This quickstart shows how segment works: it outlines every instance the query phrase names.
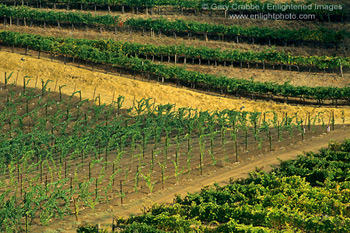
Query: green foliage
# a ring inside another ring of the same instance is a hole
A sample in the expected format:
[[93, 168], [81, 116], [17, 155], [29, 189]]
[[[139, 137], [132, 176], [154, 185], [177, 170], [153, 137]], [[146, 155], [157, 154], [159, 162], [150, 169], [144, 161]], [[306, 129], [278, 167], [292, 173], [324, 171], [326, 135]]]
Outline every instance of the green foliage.
[[[218, 129], [225, 131], [234, 126], [232, 137], [239, 136], [235, 130], [247, 129], [250, 120], [261, 114], [229, 110], [210, 112], [203, 112], [189, 108], [181, 108], [177, 110], [170, 104], [154, 106], [149, 99], [138, 100], [134, 108], [122, 109], [123, 96], [119, 98], [117, 110], [105, 105], [95, 106], [92, 101], [81, 100], [77, 97], [67, 98], [53, 95], [50, 89], [45, 90], [45, 101], [40, 90], [33, 91], [28, 87], [21, 97], [11, 86], [7, 85], [8, 96], [0, 100], [2, 124], [0, 150], [0, 173], [3, 178], [0, 182], [1, 192], [0, 197], [0, 232], [16, 232], [23, 231], [25, 217], [30, 225], [36, 218], [43, 224], [49, 224], [52, 219], [72, 213], [74, 208], [72, 199], [79, 200], [79, 209], [87, 207], [94, 209], [97, 204], [108, 201], [117, 192], [120, 198], [130, 191], [116, 189], [115, 179], [119, 179], [127, 190], [130, 181], [134, 178], [136, 189], [140, 178], [145, 180], [151, 193], [156, 182], [160, 182], [160, 175], [155, 175], [148, 162], [144, 161], [140, 153], [144, 148], [135, 145], [149, 144], [161, 139], [161, 147], [156, 150], [156, 155], [171, 144], [177, 151], [182, 141], [187, 141], [187, 164], [190, 172], [192, 164], [192, 142], [197, 142], [197, 135], [201, 135], [199, 148], [203, 156], [206, 150], [206, 142], [210, 142]], [[189, 219], [180, 214], [175, 216], [165, 213], [153, 221], [164, 221], [180, 232], [201, 231], [206, 223], [200, 223], [195, 219]], [[165, 161], [161, 155], [151, 165], [158, 164], [164, 183], [170, 173], [179, 179], [184, 170], [180, 152], [174, 161], [175, 173], [168, 172], [172, 158]], [[24, 109], [28, 98], [31, 107], [24, 114], [33, 123], [22, 127], [17, 122], [22, 113], [17, 109]], [[138, 154], [139, 171], [135, 172], [134, 167], [128, 166], [121, 167], [122, 163], [133, 159], [134, 154]], [[337, 172], [334, 181], [347, 179], [346, 173]], [[115, 152], [113, 160], [108, 161], [108, 152]], [[343, 146], [334, 145], [333, 148], [350, 148], [348, 143]], [[69, 122], [65, 119], [67, 108], [69, 109]], [[288, 117], [288, 126], [295, 126]], [[212, 220], [220, 222], [225, 216]], [[75, 111], [76, 105], [84, 110]], [[162, 230], [168, 229], [166, 225], [162, 225]], [[91, 168], [99, 171], [91, 173]], [[196, 207], [199, 213], [203, 208]], [[177, 135], [175, 142], [171, 137]], [[152, 223], [145, 223], [153, 228]], [[217, 158], [212, 157], [213, 164]]]
[[[212, 0], [208, 1], [198, 0], [93, 0], [95, 1], [87, 0], [62, 0], [59, 2], [68, 4], [73, 3], [81, 4], [86, 5], [96, 5], [102, 7], [107, 10], [106, 5], [111, 6], [117, 5], [121, 5], [131, 7], [137, 7], [141, 8], [161, 6], [174, 7], [181, 9], [184, 8], [190, 10], [195, 10], [195, 12], [204, 12], [209, 10], [203, 7], [203, 4], [208, 4], [208, 6], [214, 4], [217, 6], [223, 5], [230, 6], [233, 4], [240, 6], [245, 6], [248, 2], [244, 0]], [[297, 2], [292, 0], [285, 3], [288, 4], [294, 4], [296, 9], [281, 9], [278, 4], [273, 1], [267, 1], [272, 7], [266, 7], [266, 1], [258, 0], [254, 0], [250, 2], [255, 6], [259, 8], [258, 12], [267, 13], [280, 13], [287, 14], [291, 13], [296, 14], [314, 14], [323, 20], [326, 18], [330, 8], [335, 5], [330, 3], [324, 4], [324, 7], [320, 8], [315, 7], [316, 4], [311, 7], [311, 9], [304, 9], [300, 6], [308, 5], [315, 1], [303, 1]], [[331, 11], [333, 15], [340, 16], [345, 16], [349, 14], [349, 12], [345, 5], [341, 5], [341, 8]], [[49, 5], [54, 5], [51, 3], [56, 3], [56, 0], [41, 0], [41, 3]], [[239, 12], [251, 13], [251, 9], [246, 9], [242, 8], [244, 9], [239, 9]], [[34, 0], [30, 0], [25, 3], [31, 3], [31, 5], [37, 6], [37, 2]], [[12, 3], [14, 1], [8, 0]]]
[[17, 18], [25, 18], [29, 20], [43, 21], [47, 22], [51, 22], [70, 23], [90, 25], [117, 25], [119, 21], [119, 16], [112, 16], [108, 14], [104, 15], [91, 15], [90, 13], [74, 12], [65, 12], [53, 11], [39, 10], [35, 9], [25, 6], [16, 6], [18, 7], [11, 6], [7, 6], [3, 4], [0, 4], [0, 14], [1, 16]]
[[154, 19], [132, 18], [124, 22], [125, 24], [136, 28], [152, 29], [156, 31], [181, 32], [188, 32], [196, 34], [201, 33], [207, 33], [215, 35], [222, 35], [230, 37], [238, 36], [278, 40], [287, 41], [292, 40], [317, 42], [328, 43], [334, 43], [345, 38], [347, 35], [346, 30], [338, 31], [329, 30], [323, 27], [316, 30], [306, 29], [308, 28], [294, 29], [276, 29], [265, 27], [244, 27], [237, 25], [230, 26], [204, 23], [179, 19], [171, 21], [164, 18]]
[[106, 230], [100, 229], [99, 230], [98, 225], [92, 225], [87, 224], [82, 226], [81, 226], [77, 229], [77, 233], [105, 233], [109, 232]]
[[[231, 79], [224, 76], [219, 76], [201, 73], [194, 71], [188, 71], [182, 67], [160, 64], [156, 64], [148, 60], [128, 56], [127, 54], [141, 52], [144, 48], [146, 54], [163, 54], [176, 55], [173, 53], [184, 53], [188, 57], [200, 57], [221, 60], [252, 62], [270, 62], [273, 64], [286, 64], [302, 66], [313, 66], [321, 69], [328, 68], [335, 69], [339, 68], [339, 60], [341, 60], [343, 67], [350, 67], [350, 62], [349, 58], [332, 57], [319, 56], [307, 57], [293, 56], [286, 53], [269, 50], [257, 53], [251, 52], [243, 52], [235, 50], [229, 51], [221, 51], [204, 48], [195, 48], [183, 46], [179, 46], [175, 48], [166, 46], [165, 48], [148, 45], [129, 44], [124, 42], [102, 41], [79, 39], [67, 39], [51, 37], [45, 37], [28, 34], [22, 34], [14, 32], [2, 31], [0, 34], [0, 40], [3, 44], [22, 46], [27, 46], [32, 49], [51, 52], [50, 45], [54, 43], [57, 48], [58, 54], [76, 57], [88, 61], [102, 63], [135, 71], [148, 73], [157, 77], [162, 77], [166, 79], [177, 79], [190, 86], [194, 84], [201, 84], [216, 89], [224, 90], [228, 93], [240, 93], [253, 94], [257, 93], [264, 94], [271, 94], [275, 96], [292, 97], [311, 99], [315, 99], [323, 101], [329, 99], [349, 99], [350, 93], [350, 87], [318, 87], [292, 86], [287, 82], [282, 85], [269, 82], [259, 82], [251, 80], [237, 79]], [[144, 107], [140, 105], [137, 111], [144, 111]]]
[[[350, 228], [350, 212], [348, 206], [350, 190], [349, 178], [347, 165], [350, 158], [350, 139], [342, 143], [331, 143], [328, 149], [322, 149], [319, 154], [309, 153], [304, 156], [299, 156], [298, 159], [282, 162], [281, 167], [274, 169], [271, 173], [259, 172], [251, 173], [249, 178], [222, 187], [218, 186], [203, 188], [199, 193], [189, 194], [183, 198], [176, 196], [173, 204], [154, 205], [147, 213], [136, 217], [132, 216], [127, 219], [118, 221], [117, 225], [124, 232], [205, 232], [209, 233], [236, 232], [348, 232]], [[325, 175], [319, 176], [320, 172]]]

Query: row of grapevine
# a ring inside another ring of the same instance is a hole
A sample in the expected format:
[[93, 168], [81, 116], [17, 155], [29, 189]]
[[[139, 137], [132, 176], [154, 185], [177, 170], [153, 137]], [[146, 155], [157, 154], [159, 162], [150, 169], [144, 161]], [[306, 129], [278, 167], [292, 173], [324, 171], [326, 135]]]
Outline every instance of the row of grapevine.
[[[345, 87], [341, 88], [335, 87], [317, 87], [295, 86], [291, 85], [287, 82], [282, 85], [269, 82], [259, 82], [251, 80], [231, 79], [224, 76], [218, 76], [192, 71], [188, 71], [182, 67], [159, 64], [156, 64], [150, 61], [138, 58], [129, 57], [122, 53], [114, 51], [106, 50], [105, 51], [87, 44], [79, 44], [71, 42], [65, 43], [65, 39], [50, 37], [45, 37], [37, 35], [27, 34], [23, 34], [14, 32], [2, 31], [0, 34], [0, 42], [6, 45], [23, 47], [32, 49], [41, 52], [47, 52], [52, 55], [62, 55], [95, 63], [106, 64], [133, 71], [142, 72], [151, 75], [156, 78], [166, 79], [171, 81], [174, 80], [183, 85], [191, 86], [193, 88], [197, 87], [208, 88], [219, 90], [223, 93], [265, 95], [282, 96], [286, 98], [291, 97], [306, 99], [316, 99], [320, 104], [326, 100], [349, 100], [350, 87]], [[349, 66], [348, 58], [345, 58], [343, 66]]]
[[[329, 15], [344, 16], [348, 15], [348, 11], [344, 5], [340, 5], [335, 10], [332, 3], [324, 4], [320, 7], [317, 7], [316, 4], [312, 4], [311, 8], [304, 9], [297, 6], [310, 6], [310, 2], [297, 2], [292, 1], [285, 4], [290, 4], [294, 5], [296, 9], [282, 9], [278, 4], [273, 1], [269, 1], [270, 7], [266, 7], [266, 2], [259, 0], [255, 0], [248, 3], [243, 0], [217, 0], [213, 1], [197, 0], [183, 0], [179, 1], [175, 0], [92, 0], [61, 0], [57, 1], [49, 0], [26, 0], [28, 1], [5, 0], [1, 1], [10, 4], [24, 4], [36, 6], [38, 2], [47, 4], [48, 3], [55, 4], [64, 3], [68, 5], [71, 4], [92, 5], [106, 6], [114, 6], [145, 7], [150, 8], [158, 6], [172, 6], [182, 9], [195, 9], [196, 12], [201, 12], [209, 10], [211, 5], [218, 6], [228, 6], [228, 11], [233, 12], [237, 11], [246, 13], [252, 12], [275, 13], [283, 13], [314, 14], [321, 18]], [[253, 9], [245, 7], [247, 5], [255, 7]], [[208, 7], [203, 7], [203, 4], [207, 4]]]
[[350, 60], [348, 57], [342, 58], [343, 57], [321, 56], [297, 56], [284, 52], [280, 52], [273, 48], [261, 52], [232, 50], [226, 50], [214, 49], [206, 47], [198, 47], [182, 45], [162, 45], [142, 44], [109, 40], [92, 40], [88, 41], [84, 39], [78, 40], [75, 39], [70, 41], [80, 44], [88, 44], [101, 49], [101, 50], [120, 51], [126, 54], [136, 54], [146, 56], [155, 56], [159, 57], [164, 56], [171, 56], [184, 57], [190, 61], [190, 59], [199, 59], [208, 60], [215, 62], [227, 63], [232, 62], [257, 63], [275, 65], [297, 66], [299, 70], [302, 67], [311, 67], [319, 69], [339, 69], [340, 64], [345, 68], [350, 67]]
[[[184, 197], [177, 196], [172, 205], [162, 204], [153, 206], [145, 213], [139, 216], [132, 216], [126, 219], [116, 217], [112, 229], [121, 232], [133, 232], [137, 231], [148, 232], [268, 232], [283, 232], [350, 232], [350, 212], [348, 207], [349, 187], [348, 175], [350, 152], [350, 139], [341, 144], [337, 143], [330, 144], [329, 149], [324, 149], [319, 153], [308, 153], [293, 160], [282, 162], [281, 167], [274, 170], [270, 173], [260, 172], [252, 172], [249, 178], [239, 181], [235, 181], [223, 187], [217, 186], [204, 188], [199, 193], [189, 194]], [[85, 232], [98, 232], [93, 230]]]
[[269, 40], [271, 45], [271, 40], [282, 41], [294, 41], [319, 42], [327, 44], [338, 44], [345, 38], [349, 37], [349, 33], [345, 30], [339, 31], [330, 30], [322, 27], [316, 30], [306, 29], [308, 28], [294, 29], [275, 29], [264, 27], [256, 27], [246, 28], [236, 25], [231, 26], [203, 23], [179, 19], [171, 21], [164, 18], [158, 19], [152, 19], [132, 18], [124, 22], [124, 25], [128, 25], [137, 28], [153, 29], [155, 31], [164, 31], [182, 33], [193, 33], [209, 35], [220, 35], [224, 37], [234, 37], [237, 42], [239, 40], [235, 37], [244, 37]]
[[89, 25], [104, 25], [108, 26], [117, 25], [119, 21], [119, 16], [112, 16], [108, 14], [104, 15], [93, 15], [89, 13], [73, 12], [66, 12], [50, 11], [38, 10], [24, 6], [18, 7], [7, 6], [3, 4], [0, 4], [0, 16], [7, 17], [13, 19], [23, 19], [28, 21], [33, 20], [45, 22], [49, 23], [50, 22], [57, 23], [58, 25], [61, 23], [69, 23]]
[[[0, 102], [1, 136], [0, 151], [2, 155], [0, 166], [0, 188], [1, 192], [0, 217], [0, 230], [7, 232], [12, 232], [28, 226], [39, 218], [42, 224], [47, 224], [52, 217], [59, 217], [74, 212], [78, 218], [80, 208], [85, 207], [94, 208], [99, 202], [108, 202], [113, 198], [124, 198], [128, 191], [137, 192], [141, 185], [146, 186], [151, 193], [157, 184], [164, 186], [165, 181], [171, 176], [178, 180], [181, 175], [198, 169], [201, 173], [206, 164], [215, 164], [220, 153], [215, 153], [217, 147], [221, 147], [230, 161], [237, 161], [238, 157], [237, 153], [244, 153], [238, 147], [248, 147], [248, 139], [258, 141], [260, 150], [263, 138], [275, 131], [274, 137], [279, 140], [286, 137], [293, 137], [293, 133], [302, 133], [304, 127], [315, 128], [315, 124], [324, 119], [320, 114], [303, 116], [279, 116], [275, 113], [240, 112], [230, 110], [210, 112], [202, 112], [188, 108], [174, 109], [173, 105], [155, 105], [150, 99], [136, 100], [130, 109], [123, 109], [124, 97], [119, 97], [113, 106], [95, 105], [76, 96], [82, 92], [75, 92], [68, 98], [64, 98], [61, 93], [63, 86], [57, 87], [60, 93], [55, 94], [47, 86], [49, 82], [41, 81], [41, 90], [25, 88], [32, 79], [26, 76], [23, 80], [23, 87], [14, 88], [15, 84], [9, 84], [11, 76], [5, 76], [5, 85], [0, 88], [1, 96]], [[231, 157], [236, 152], [235, 159]]]
[[[304, 28], [300, 29], [276, 29], [256, 27], [246, 28], [237, 25], [231, 26], [202, 23], [191, 21], [182, 20], [170, 21], [166, 19], [137, 19], [131, 18], [122, 23], [127, 26], [137, 29], [151, 29], [155, 31], [198, 34], [213, 35], [218, 35], [226, 37], [232, 37], [235, 41], [239, 41], [238, 37], [243, 37], [267, 40], [269, 44], [278, 41], [282, 41], [317, 42], [323, 43], [328, 45], [333, 44], [337, 46], [349, 35], [345, 30], [339, 31], [330, 30], [322, 27], [316, 30]], [[101, 15], [94, 16], [89, 13], [73, 12], [68, 13], [64, 12], [36, 10], [25, 6], [17, 7], [7, 6], [0, 3], [0, 16], [29, 20], [43, 21], [57, 23], [71, 23], [87, 25], [102, 25], [114, 27], [120, 25], [119, 16]]]

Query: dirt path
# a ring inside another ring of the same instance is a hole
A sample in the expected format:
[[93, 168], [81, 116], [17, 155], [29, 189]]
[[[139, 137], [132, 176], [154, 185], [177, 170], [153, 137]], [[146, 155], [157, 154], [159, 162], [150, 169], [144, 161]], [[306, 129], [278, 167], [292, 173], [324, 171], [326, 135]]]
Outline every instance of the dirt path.
[[212, 171], [192, 180], [181, 182], [181, 185], [174, 185], [161, 192], [154, 193], [146, 196], [142, 193], [136, 194], [128, 200], [126, 204], [122, 205], [119, 204], [120, 200], [115, 200], [108, 204], [103, 204], [96, 207], [95, 211], [91, 210], [85, 210], [80, 213], [78, 223], [73, 215], [67, 216], [61, 220], [54, 221], [48, 227], [33, 226], [31, 232], [65, 232], [70, 233], [76, 232], [77, 226], [83, 223], [99, 224], [103, 227], [110, 229], [110, 225], [112, 221], [113, 216], [123, 217], [127, 217], [131, 214], [140, 214], [144, 208], [149, 207], [155, 203], [171, 203], [175, 195], [185, 196], [189, 192], [191, 193], [199, 191], [203, 187], [217, 183], [220, 185], [228, 184], [230, 178], [235, 179], [247, 177], [249, 173], [259, 167], [266, 171], [271, 170], [271, 166], [275, 166], [279, 164], [279, 160], [286, 160], [296, 158], [298, 154], [301, 154], [306, 151], [318, 152], [320, 148], [327, 147], [330, 140], [342, 142], [345, 137], [350, 137], [350, 128], [348, 127], [313, 138], [309, 140], [292, 145], [277, 152], [271, 152], [266, 154], [262, 154], [254, 158], [247, 162], [232, 164], [223, 168]]

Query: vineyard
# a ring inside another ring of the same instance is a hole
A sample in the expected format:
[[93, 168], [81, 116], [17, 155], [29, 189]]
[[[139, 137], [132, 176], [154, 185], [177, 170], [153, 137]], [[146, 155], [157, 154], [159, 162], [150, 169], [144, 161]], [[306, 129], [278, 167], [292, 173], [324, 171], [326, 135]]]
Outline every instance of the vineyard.
[[[181, 108], [174, 111], [174, 105], [156, 105], [149, 99], [135, 100], [134, 106], [128, 109], [123, 108], [123, 96], [116, 97], [112, 105], [100, 104], [98, 95], [94, 101], [82, 100], [78, 91], [69, 96], [60, 93], [64, 86], [57, 86], [58, 93], [45, 89], [48, 82], [33, 80], [28, 77], [23, 77], [23, 87], [16, 87], [10, 74], [1, 88], [1, 129], [2, 134], [1, 153], [1, 186], [2, 194], [1, 221], [2, 231], [10, 232], [27, 229], [34, 223], [48, 224], [51, 218], [73, 213], [78, 217], [79, 209], [95, 207], [98, 203], [108, 202], [113, 198], [120, 198], [121, 202], [128, 193], [137, 192], [142, 189], [150, 193], [157, 189], [163, 189], [169, 179], [174, 179], [177, 183], [182, 178], [192, 173], [202, 174], [204, 169], [209, 169], [219, 161], [236, 162], [245, 158], [255, 151], [271, 151], [283, 140], [304, 140], [309, 137], [341, 127], [334, 125], [334, 113], [302, 116], [279, 116], [273, 112], [264, 113], [227, 111], [201, 112], [194, 109]], [[25, 88], [29, 81], [38, 84], [38, 89]]]
[[[299, 156], [297, 160], [282, 162], [280, 167], [275, 169], [271, 173], [257, 172], [251, 173], [250, 178], [231, 182], [231, 184], [223, 187], [217, 186], [203, 189], [200, 193], [189, 194], [185, 197], [176, 197], [173, 205], [156, 205], [149, 209], [145, 214], [124, 219], [116, 219], [116, 224], [112, 227], [119, 232], [133, 232], [137, 231], [146, 232], [266, 232], [278, 231], [283, 232], [299, 231], [316, 232], [346, 232], [350, 230], [348, 198], [349, 192], [348, 170], [349, 166], [350, 141], [346, 140], [343, 144], [331, 143], [328, 149], [323, 149], [318, 154], [310, 153]], [[96, 232], [92, 228], [89, 232]]]
[[[139, 50], [125, 46], [127, 48], [121, 49], [121, 43], [112, 43], [100, 41], [78, 40], [65, 40], [60, 38], [50, 37], [43, 37], [36, 35], [21, 34], [3, 31], [0, 35], [0, 42], [6, 45], [12, 46], [12, 52], [15, 46], [25, 47], [25, 54], [29, 48], [39, 52], [38, 58], [40, 58], [40, 53], [45, 52], [50, 53], [53, 59], [53, 56], [62, 55], [65, 59], [69, 58], [73, 60], [78, 59], [82, 61], [88, 61], [92, 63], [92, 71], [94, 68], [94, 64], [105, 64], [107, 73], [107, 65], [132, 71], [137, 72], [162, 81], [167, 80], [174, 81], [179, 85], [186, 85], [192, 88], [213, 89], [225, 94], [232, 93], [236, 95], [241, 94], [245, 94], [277, 96], [301, 98], [305, 104], [305, 99], [315, 99], [320, 104], [327, 100], [331, 100], [337, 104], [337, 100], [344, 100], [349, 101], [350, 91], [349, 87], [340, 88], [334, 87], [319, 87], [315, 88], [305, 87], [296, 87], [286, 83], [282, 85], [267, 82], [263, 83], [237, 79], [229, 79], [226, 77], [220, 77], [187, 70], [182, 67], [157, 64], [151, 61], [132, 56], [130, 56], [130, 52], [135, 52]], [[336, 57], [334, 64], [341, 63], [341, 59]], [[345, 66], [350, 66], [347, 58], [343, 61]], [[328, 58], [325, 63], [330, 66], [332, 61]], [[318, 58], [322, 68], [322, 58]], [[267, 54], [274, 54], [273, 50]], [[313, 59], [307, 60], [312, 63]], [[290, 59], [290, 55], [286, 56]]]
[[253, 43], [276, 44], [285, 44], [292, 43], [296, 44], [314, 46], [315, 44], [319, 46], [323, 45], [327, 47], [337, 47], [344, 46], [344, 39], [349, 37], [349, 33], [344, 30], [340, 31], [329, 30], [321, 27], [317, 30], [310, 30], [306, 28], [295, 30], [282, 29], [278, 30], [267, 28], [251, 27], [253, 28], [244, 28], [240, 26], [230, 26], [211, 24], [205, 24], [192, 21], [179, 20], [175, 21], [170, 21], [163, 18], [158, 20], [148, 19], [134, 18], [124, 21], [120, 21], [118, 16], [102, 15], [92, 15], [89, 13], [82, 13], [78, 12], [70, 13], [38, 10], [26, 7], [8, 7], [5, 5], [0, 5], [0, 15], [4, 17], [4, 24], [6, 24], [8, 18], [10, 26], [15, 19], [19, 25], [19, 20], [23, 21], [24, 26], [28, 24], [33, 25], [33, 21], [43, 23], [45, 28], [47, 23], [55, 23], [59, 29], [61, 24], [78, 25], [82, 28], [90, 27], [95, 25], [108, 26], [117, 32], [127, 26], [127, 29], [142, 30], [148, 29], [158, 33], [167, 33], [173, 35], [189, 35], [197, 37], [202, 37], [208, 40], [208, 36], [219, 36], [219, 38], [234, 41], [238, 43], [243, 40], [247, 40]]
[[[142, 196], [171, 191], [171, 187], [199, 178], [225, 167], [235, 168], [251, 162], [254, 158], [281, 152], [292, 145], [310, 143], [316, 138], [349, 131], [348, 117], [350, 98], [349, 72], [350, 68], [349, 46], [350, 36], [348, 3], [308, 2], [281, 1], [288, 4], [295, 4], [296, 9], [280, 9], [280, 2], [229, 0], [208, 1], [190, 0], [88, 0], [2, 0], [0, 4], [0, 52], [4, 59], [0, 63], [0, 161], [0, 232], [39, 232], [38, 227], [48, 227], [54, 222], [73, 217], [75, 223], [85, 222], [86, 214], [104, 205], [117, 209]], [[350, 140], [341, 144], [332, 142], [318, 153], [306, 153], [295, 160], [285, 161], [268, 173], [259, 168], [246, 179], [233, 180], [226, 186], [207, 187], [198, 193], [175, 197], [173, 204], [157, 204], [143, 210], [143, 214], [128, 217], [110, 216], [112, 232], [327, 232], [349, 232], [348, 180]], [[269, 24], [253, 20], [244, 23], [230, 19], [230, 14], [257, 14], [314, 14], [316, 19], [308, 21], [295, 20], [295, 26], [283, 20]], [[194, 98], [195, 93], [210, 109], [187, 107]], [[217, 108], [214, 101], [235, 101], [235, 109]], [[78, 232], [105, 232], [93, 224], [79, 227]], [[135, 98], [137, 92], [147, 93], [146, 85], [158, 87], [146, 98]], [[240, 5], [240, 9], [215, 10], [213, 5]], [[313, 85], [311, 77], [321, 75], [327, 80], [321, 85]], [[301, 84], [291, 85], [291, 78], [310, 77]], [[183, 105], [170, 98], [176, 95], [189, 104]], [[290, 79], [280, 82], [274, 81], [288, 72]], [[260, 81], [253, 76], [272, 76]], [[275, 104], [274, 108], [267, 108], [265, 103]], [[127, 79], [129, 84], [113, 81]], [[257, 9], [248, 8], [246, 4], [261, 8]], [[162, 89], [162, 94], [151, 96]], [[227, 71], [223, 76], [219, 69]]]
[[[141, 13], [152, 14], [205, 14], [209, 13], [211, 15], [215, 14], [227, 18], [229, 13], [286, 13], [294, 13], [298, 14], [311, 13], [316, 15], [318, 20], [332, 22], [343, 22], [348, 20], [349, 10], [346, 8], [347, 4], [340, 4], [334, 7], [329, 3], [324, 4], [322, 7], [317, 7], [316, 4], [304, 9], [301, 6], [305, 4], [301, 3], [295, 3], [294, 1], [286, 2], [287, 3], [297, 5], [296, 9], [281, 9], [277, 4], [272, 1], [269, 1], [270, 7], [264, 7], [265, 1], [258, 0], [250, 1], [248, 5], [246, 1], [238, 0], [220, 0], [216, 1], [188, 0], [183, 0], [179, 1], [173, 0], [102, 0], [95, 1], [75, 0], [63, 0], [59, 1], [47, 0], [24, 0], [20, 1], [12, 0], [3, 0], [0, 2], [10, 5], [25, 5], [40, 8], [45, 7], [54, 9], [63, 8], [69, 10], [69, 9], [90, 10], [108, 10], [109, 14], [112, 11], [119, 11], [123, 13], [126, 11], [130, 11], [137, 14]], [[217, 6], [229, 6], [229, 7], [221, 9]], [[210, 7], [208, 6], [216, 6], [216, 8]]]

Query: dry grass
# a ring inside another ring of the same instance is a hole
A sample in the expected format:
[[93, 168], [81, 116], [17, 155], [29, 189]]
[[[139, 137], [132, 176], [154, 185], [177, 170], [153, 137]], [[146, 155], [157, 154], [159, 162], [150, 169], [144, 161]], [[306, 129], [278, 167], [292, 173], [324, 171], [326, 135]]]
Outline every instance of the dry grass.
[[[48, 59], [37, 59], [32, 57], [1, 51], [0, 58], [3, 62], [0, 65], [0, 74], [6, 72], [15, 72], [13, 77], [19, 76], [20, 81], [24, 75], [46, 80], [54, 80], [47, 86], [53, 90], [57, 79], [57, 90], [59, 85], [68, 85], [62, 89], [65, 94], [71, 95], [75, 89], [82, 90], [82, 94], [83, 98], [92, 98], [95, 87], [96, 89], [95, 96], [101, 94], [101, 101], [105, 103], [111, 103], [114, 92], [115, 96], [121, 95], [126, 97], [125, 106], [131, 106], [133, 99], [151, 98], [155, 99], [157, 103], [165, 104], [170, 103], [176, 104], [176, 107], [190, 107], [205, 110], [216, 110], [231, 109], [238, 110], [245, 105], [245, 111], [275, 111], [281, 115], [286, 112], [291, 115], [297, 113], [301, 116], [305, 116], [307, 112], [315, 113], [320, 111], [325, 112], [335, 111], [335, 115], [337, 119], [336, 123], [342, 123], [340, 117], [343, 110], [346, 116], [350, 116], [350, 108], [346, 107], [338, 108], [326, 108], [294, 106], [286, 104], [277, 104], [273, 102], [259, 101], [255, 102], [248, 99], [228, 98], [200, 93], [184, 88], [178, 88], [159, 84], [154, 82], [140, 81], [114, 75], [106, 74], [98, 72], [93, 72], [84, 68], [79, 68], [72, 65], [65, 65], [61, 62], [57, 61], [52, 62]], [[29, 85], [30, 87], [35, 85], [35, 79]], [[23, 56], [26, 61], [20, 61]]]

